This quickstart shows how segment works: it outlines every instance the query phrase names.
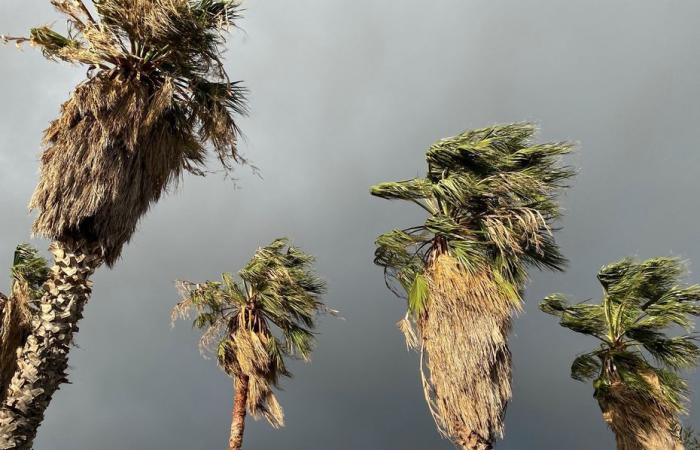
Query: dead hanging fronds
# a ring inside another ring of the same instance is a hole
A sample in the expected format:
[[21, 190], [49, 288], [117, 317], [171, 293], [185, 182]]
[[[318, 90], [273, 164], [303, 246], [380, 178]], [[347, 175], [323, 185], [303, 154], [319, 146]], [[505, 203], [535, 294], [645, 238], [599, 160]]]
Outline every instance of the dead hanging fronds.
[[[680, 433], [680, 426], [673, 407], [657, 400], [653, 395], [641, 395], [637, 391], [628, 389], [623, 383], [616, 383], [608, 388], [605, 395], [597, 395], [602, 412], [604, 420], [616, 435], [617, 450], [684, 450]], [[655, 375], [651, 374], [654, 379], [650, 379], [650, 390], [661, 389]]]
[[94, 18], [81, 0], [51, 0], [56, 9], [67, 17], [69, 32], [64, 35], [48, 27], [34, 28], [28, 41], [34, 46], [39, 47], [47, 58], [89, 66], [89, 77], [77, 87], [62, 107], [60, 115], [45, 132], [40, 180], [29, 205], [40, 212], [33, 229], [37, 234], [54, 239], [79, 236], [92, 239], [102, 246], [107, 264], [112, 265], [134, 232], [140, 218], [185, 172], [203, 174], [209, 146], [227, 171], [237, 163], [244, 163], [237, 150], [239, 130], [234, 117], [245, 113], [245, 91], [240, 84], [229, 80], [222, 62], [223, 32], [238, 19], [238, 3], [230, 0], [94, 0], [97, 13]]
[[425, 315], [417, 321], [427, 358], [425, 365], [429, 382], [427, 388], [436, 422], [445, 435], [458, 442], [467, 442], [472, 434], [478, 436], [485, 442], [491, 442], [503, 433], [503, 418], [506, 406], [511, 397], [511, 355], [507, 345], [513, 315], [520, 310], [520, 298], [514, 297], [512, 290], [503, 290], [490, 272], [486, 269], [476, 274], [468, 274], [460, 266], [457, 260], [446, 253], [437, 257], [426, 272], [430, 290], [429, 306]]
[[11, 271], [12, 281], [10, 297], [5, 297], [0, 294], [0, 401], [4, 401], [7, 388], [15, 372], [17, 361], [17, 352], [24, 344], [31, 331], [31, 322], [38, 309], [36, 303], [41, 296], [42, 286], [48, 277], [48, 269], [46, 260], [40, 256], [36, 250], [27, 244], [22, 244], [17, 247]]

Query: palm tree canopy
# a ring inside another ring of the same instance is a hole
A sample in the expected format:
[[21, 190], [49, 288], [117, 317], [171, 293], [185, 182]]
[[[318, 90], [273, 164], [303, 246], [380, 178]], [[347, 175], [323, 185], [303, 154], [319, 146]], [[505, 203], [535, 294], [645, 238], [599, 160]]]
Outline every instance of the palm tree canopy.
[[27, 41], [41, 49], [47, 58], [88, 66], [88, 78], [77, 87], [45, 133], [41, 178], [29, 206], [40, 212], [34, 226], [35, 232], [48, 238], [87, 237], [101, 244], [108, 264], [113, 264], [133, 233], [140, 217], [183, 172], [202, 174], [209, 144], [226, 171], [242, 160], [237, 151], [238, 127], [233, 116], [245, 113], [244, 91], [240, 84], [229, 80], [222, 62], [223, 31], [238, 18], [238, 4], [231, 0], [93, 0], [95, 16], [81, 0], [50, 0], [56, 9], [68, 18], [68, 33], [61, 34], [48, 27], [34, 28], [29, 38], [3, 38], [22, 42]]
[[[603, 287], [603, 298], [599, 304], [583, 303], [569, 304], [564, 295], [556, 294], [545, 298], [540, 306], [543, 312], [559, 317], [561, 325], [574, 331], [597, 338], [601, 343], [598, 349], [578, 356], [572, 365], [571, 376], [580, 382], [595, 379], [596, 398], [604, 398], [614, 384], [621, 383], [641, 398], [661, 404], [675, 414], [683, 412], [687, 387], [686, 382], [677, 374], [678, 370], [693, 367], [697, 364], [700, 354], [695, 335], [689, 333], [694, 326], [691, 317], [700, 315], [700, 285], [685, 286], [680, 283], [685, 271], [684, 263], [674, 258], [655, 258], [640, 262], [626, 259], [603, 267], [598, 274], [598, 279]], [[685, 330], [686, 334], [668, 336], [671, 326]]]
[[183, 299], [173, 311], [173, 319], [186, 316], [192, 309], [196, 314], [194, 326], [204, 331], [200, 344], [202, 348], [214, 350], [221, 368], [232, 377], [249, 376], [251, 386], [247, 409], [255, 416], [262, 415], [274, 426], [282, 425], [282, 411], [270, 389], [278, 386], [281, 377], [291, 377], [284, 360], [289, 357], [309, 360], [315, 340], [314, 330], [318, 313], [329, 312], [320, 299], [325, 290], [325, 284], [312, 270], [313, 257], [290, 245], [287, 239], [279, 239], [257, 251], [252, 259], [238, 274], [240, 281], [236, 281], [233, 275], [224, 273], [220, 282], [209, 281], [204, 283], [179, 282]]
[[426, 177], [397, 182], [382, 183], [371, 187], [371, 194], [381, 198], [407, 200], [417, 204], [429, 214], [424, 224], [383, 234], [376, 241], [375, 263], [385, 268], [388, 283], [396, 280], [409, 294], [409, 309], [416, 314], [421, 312], [427, 300], [427, 284], [422, 274], [433, 251], [446, 252], [458, 260], [463, 269], [473, 274], [487, 266], [505, 290], [518, 299], [518, 291], [525, 278], [528, 264], [560, 270], [565, 261], [552, 237], [551, 223], [560, 216], [560, 207], [556, 199], [560, 189], [574, 173], [573, 169], [559, 165], [560, 157], [570, 152], [573, 145], [566, 143], [534, 144], [533, 138], [536, 128], [530, 123], [516, 123], [468, 131], [454, 137], [441, 140], [432, 145], [427, 153], [428, 171]]

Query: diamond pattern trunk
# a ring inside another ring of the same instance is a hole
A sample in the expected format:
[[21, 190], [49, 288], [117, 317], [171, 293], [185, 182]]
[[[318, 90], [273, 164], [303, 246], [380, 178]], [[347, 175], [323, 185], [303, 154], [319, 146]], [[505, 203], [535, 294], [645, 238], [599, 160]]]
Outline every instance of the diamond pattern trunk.
[[18, 355], [17, 369], [7, 391], [7, 396], [0, 410], [0, 450], [10, 449], [31, 450], [34, 439], [53, 395], [60, 385], [67, 381], [68, 354], [86, 303], [91, 292], [90, 277], [103, 261], [99, 247], [82, 241], [65, 241], [52, 243], [49, 249], [54, 258], [54, 265], [45, 286], [46, 291], [41, 301], [41, 312], [32, 320], [32, 332]]

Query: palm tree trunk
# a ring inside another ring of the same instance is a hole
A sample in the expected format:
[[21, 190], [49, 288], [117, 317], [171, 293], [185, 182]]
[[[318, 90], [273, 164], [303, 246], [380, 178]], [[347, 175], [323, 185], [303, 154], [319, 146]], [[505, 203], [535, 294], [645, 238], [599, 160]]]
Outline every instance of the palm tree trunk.
[[245, 376], [239, 376], [235, 383], [235, 395], [230, 438], [229, 443], [229, 450], [241, 450], [243, 441], [243, 437], [245, 426], [246, 408], [248, 396], [249, 381], [249, 377]]
[[54, 393], [67, 380], [68, 354], [86, 303], [90, 296], [92, 283], [88, 279], [102, 263], [101, 251], [98, 246], [81, 241], [54, 241], [49, 248], [54, 258], [54, 265], [45, 286], [46, 291], [41, 301], [41, 310], [32, 321], [32, 331], [18, 356], [17, 369], [10, 383], [5, 400], [0, 408], [0, 449], [31, 450], [35, 436]]

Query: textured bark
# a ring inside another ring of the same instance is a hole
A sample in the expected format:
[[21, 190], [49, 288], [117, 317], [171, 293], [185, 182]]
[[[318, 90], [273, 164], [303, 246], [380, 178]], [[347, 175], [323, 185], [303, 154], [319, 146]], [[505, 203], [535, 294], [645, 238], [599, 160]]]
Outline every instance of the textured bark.
[[245, 426], [246, 408], [248, 396], [249, 382], [249, 378], [246, 376], [240, 376], [235, 383], [235, 395], [230, 438], [229, 443], [229, 450], [241, 450], [243, 441], [243, 437]]
[[91, 292], [91, 284], [89, 278], [102, 263], [101, 250], [95, 245], [67, 240], [60, 242], [53, 242], [49, 248], [54, 258], [54, 265], [45, 286], [46, 292], [41, 300], [40, 311], [32, 321], [32, 331], [18, 356], [16, 371], [7, 392], [7, 396], [0, 409], [0, 450], [10, 449], [31, 450], [35, 436], [54, 393], [67, 380], [68, 354], [86, 303]]

